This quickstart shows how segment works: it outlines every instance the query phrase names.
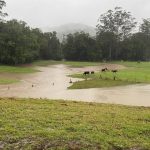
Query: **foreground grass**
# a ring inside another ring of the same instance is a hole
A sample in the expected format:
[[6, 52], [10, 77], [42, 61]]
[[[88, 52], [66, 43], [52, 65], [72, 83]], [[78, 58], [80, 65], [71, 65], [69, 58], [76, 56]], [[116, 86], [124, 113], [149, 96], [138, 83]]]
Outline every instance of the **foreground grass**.
[[126, 149], [139, 149], [143, 150], [150, 149], [150, 144], [149, 140], [150, 136], [150, 108], [138, 107], [131, 107], [115, 105], [98, 104], [90, 103], [84, 103], [60, 101], [35, 100], [31, 99], [27, 100], [21, 99], [16, 100], [17, 99], [11, 99], [0, 99], [0, 146], [4, 149], [12, 149], [16, 150], [25, 149], [105, 149], [103, 150], [112, 149], [117, 149], [121, 150]]
[[0, 73], [3, 73], [1, 72], [6, 73], [33, 73], [38, 71], [33, 68], [31, 67], [27, 67], [19, 66], [21, 67], [17, 66], [19, 67], [15, 66], [17, 67], [13, 66], [6, 66], [0, 65]]

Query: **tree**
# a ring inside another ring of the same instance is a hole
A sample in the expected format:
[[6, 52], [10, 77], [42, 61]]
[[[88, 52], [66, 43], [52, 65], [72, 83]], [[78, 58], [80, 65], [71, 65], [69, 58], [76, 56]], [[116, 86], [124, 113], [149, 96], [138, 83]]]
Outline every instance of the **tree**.
[[[7, 16], [7, 13], [3, 13], [2, 11], [3, 7], [7, 6], [6, 5], [5, 1], [1, 0], [0, 1], [0, 21], [1, 21], [3, 17]], [[2, 18], [1, 19], [1, 17], [2, 17]]]
[[67, 39], [66, 40], [63, 44], [63, 50], [65, 59], [69, 60], [82, 61], [95, 61], [99, 60], [100, 56], [100, 52], [99, 54], [97, 47], [96, 46], [96, 40], [94, 38], [90, 37], [91, 36], [87, 33], [82, 32], [78, 32], [74, 34], [71, 34], [67, 35]]
[[98, 20], [98, 23], [97, 28], [98, 34], [102, 33], [103, 32], [110, 32], [117, 36], [118, 40], [122, 40], [130, 36], [133, 29], [134, 28], [135, 28], [137, 23], [135, 22], [135, 18], [132, 17], [131, 13], [126, 11], [127, 10], [124, 10], [120, 7], [115, 7], [115, 9], [113, 10], [109, 10], [105, 13], [100, 16]]
[[130, 37], [133, 29], [134, 29], [136, 25], [135, 18], [132, 17], [131, 13], [124, 10], [120, 7], [117, 7], [113, 10], [109, 10], [105, 13], [100, 16], [98, 20], [97, 31], [97, 42], [98, 40], [100, 42], [99, 47], [102, 51], [103, 59], [111, 60], [118, 59], [118, 58], [120, 54], [120, 42]]
[[143, 19], [143, 22], [140, 26], [140, 32], [148, 36], [150, 36], [150, 18], [148, 19]]
[[41, 40], [41, 47], [40, 54], [42, 59], [49, 59], [58, 60], [62, 59], [62, 54], [59, 40], [56, 35], [58, 34], [55, 32], [47, 32], [49, 33], [45, 33], [44, 32], [43, 37]]

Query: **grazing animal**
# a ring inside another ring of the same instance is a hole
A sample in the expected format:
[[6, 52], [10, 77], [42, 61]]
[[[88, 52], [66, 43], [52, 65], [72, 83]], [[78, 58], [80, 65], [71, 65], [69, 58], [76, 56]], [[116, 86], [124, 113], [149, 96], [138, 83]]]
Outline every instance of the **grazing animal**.
[[33, 87], [34, 87], [33, 83], [32, 86]]
[[85, 75], [89, 75], [91, 73], [88, 71], [86, 71], [82, 74]]
[[93, 71], [91, 71], [91, 74], [95, 74], [95, 72]]
[[117, 70], [111, 70], [111, 72], [116, 73], [119, 71]]
[[101, 72], [105, 72], [109, 70], [107, 68], [103, 68], [101, 71]]

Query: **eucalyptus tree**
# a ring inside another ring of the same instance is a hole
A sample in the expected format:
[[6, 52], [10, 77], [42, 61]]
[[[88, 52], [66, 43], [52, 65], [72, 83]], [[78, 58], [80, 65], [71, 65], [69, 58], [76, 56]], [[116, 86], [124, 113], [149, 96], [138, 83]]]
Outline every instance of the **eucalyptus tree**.
[[3, 13], [2, 9], [4, 9], [2, 8], [6, 6], [6, 2], [2, 0], [0, 0], [0, 21], [2, 21], [2, 18], [8, 15], [6, 14], [8, 13]]
[[140, 26], [140, 32], [146, 34], [144, 35], [150, 36], [150, 18], [146, 19], [143, 19], [143, 22]]
[[[117, 47], [115, 49], [115, 58], [117, 58], [119, 54], [119, 42], [122, 41], [127, 38], [131, 36], [132, 34], [133, 29], [135, 28], [137, 23], [136, 22], [134, 17], [132, 17], [131, 13], [124, 10], [120, 7], [115, 7], [115, 9], [113, 10], [109, 10], [105, 13], [100, 16], [98, 20], [97, 31], [97, 38], [103, 38], [102, 35], [106, 36], [107, 33], [108, 37], [109, 40], [104, 41], [105, 45], [107, 45], [109, 59], [112, 59], [113, 47]], [[106, 49], [102, 50], [103, 51], [107, 50]], [[100, 39], [99, 41], [101, 41]], [[118, 46], [117, 44], [118, 42]]]

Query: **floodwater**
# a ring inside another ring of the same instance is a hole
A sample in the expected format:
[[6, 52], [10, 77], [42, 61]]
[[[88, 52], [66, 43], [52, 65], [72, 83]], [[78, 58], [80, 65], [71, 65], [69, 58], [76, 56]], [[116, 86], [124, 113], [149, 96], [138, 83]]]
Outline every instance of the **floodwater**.
[[[66, 89], [72, 84], [69, 83], [70, 79], [71, 78], [66, 75], [88, 70], [100, 70], [100, 67], [77, 68], [71, 68], [65, 65], [53, 65], [55, 66], [43, 67], [38, 67], [39, 72], [31, 74], [21, 75], [15, 74], [11, 75], [12, 78], [20, 79], [22, 81], [19, 83], [17, 83], [9, 85], [0, 85], [0, 97], [9, 97], [30, 98], [38, 98], [59, 99], [90, 102], [106, 103], [119, 104], [137, 106], [150, 106], [150, 85], [136, 85], [124, 86], [108, 88], [83, 89], [81, 90], [70, 90]], [[5, 77], [9, 76], [10, 78], [10, 74], [1, 74], [0, 77], [5, 76]], [[72, 78], [71, 80], [74, 82], [79, 80], [81, 79], [76, 79]]]

